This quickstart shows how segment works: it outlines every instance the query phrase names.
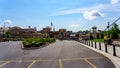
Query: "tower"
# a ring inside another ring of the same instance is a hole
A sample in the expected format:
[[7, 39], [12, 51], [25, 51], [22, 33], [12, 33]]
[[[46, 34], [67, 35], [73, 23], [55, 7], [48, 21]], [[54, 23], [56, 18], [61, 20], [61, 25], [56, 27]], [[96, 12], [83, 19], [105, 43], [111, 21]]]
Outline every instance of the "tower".
[[51, 30], [54, 31], [53, 24], [52, 20], [51, 23]]
[[92, 33], [97, 33], [97, 27], [95, 26], [93, 27], [92, 28]]

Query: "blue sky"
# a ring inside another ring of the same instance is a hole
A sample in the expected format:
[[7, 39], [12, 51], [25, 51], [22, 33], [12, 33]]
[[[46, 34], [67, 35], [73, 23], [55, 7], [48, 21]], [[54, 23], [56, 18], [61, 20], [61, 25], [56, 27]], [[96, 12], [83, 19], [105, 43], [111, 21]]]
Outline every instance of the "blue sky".
[[[90, 30], [92, 26], [97, 26], [99, 30], [100, 29], [103, 30], [106, 26], [107, 25], [107, 21], [111, 21], [109, 22], [111, 23], [120, 16], [120, 0], [0, 0], [0, 26], [2, 26], [4, 21], [8, 21], [12, 23], [10, 24], [6, 24], [6, 26], [19, 26], [23, 28], [27, 28], [29, 26], [33, 27], [37, 27], [38, 30], [42, 29], [43, 27], [50, 26], [52, 20], [53, 24], [57, 31], [60, 28], [65, 28], [68, 30], [76, 31], [81, 30]], [[116, 22], [120, 25], [120, 21]]]

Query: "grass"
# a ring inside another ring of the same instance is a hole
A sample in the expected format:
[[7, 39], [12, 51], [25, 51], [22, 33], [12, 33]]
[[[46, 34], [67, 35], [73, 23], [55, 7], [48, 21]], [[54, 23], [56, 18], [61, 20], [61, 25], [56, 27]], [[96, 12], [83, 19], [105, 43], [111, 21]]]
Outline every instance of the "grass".
[[94, 39], [92, 40], [89, 41], [98, 42], [104, 42], [104, 39]]

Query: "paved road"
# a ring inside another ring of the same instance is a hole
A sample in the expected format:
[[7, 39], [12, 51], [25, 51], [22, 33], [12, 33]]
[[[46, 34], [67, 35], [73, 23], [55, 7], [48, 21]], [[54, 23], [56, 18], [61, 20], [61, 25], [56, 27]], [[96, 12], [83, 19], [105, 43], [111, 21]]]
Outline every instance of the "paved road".
[[0, 68], [115, 68], [115, 67], [110, 60], [109, 60], [105, 57], [85, 47], [81, 45], [77, 42], [73, 41], [57, 41], [57, 42], [41, 48], [39, 49], [21, 49], [21, 42], [12, 42], [4, 43], [0, 43]]

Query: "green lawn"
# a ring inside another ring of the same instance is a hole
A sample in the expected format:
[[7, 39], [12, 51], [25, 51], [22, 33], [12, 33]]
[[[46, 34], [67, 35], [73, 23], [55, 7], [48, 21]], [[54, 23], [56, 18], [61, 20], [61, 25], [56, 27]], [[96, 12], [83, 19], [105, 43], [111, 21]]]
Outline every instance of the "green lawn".
[[92, 40], [89, 41], [98, 42], [104, 42], [104, 39], [94, 39]]

